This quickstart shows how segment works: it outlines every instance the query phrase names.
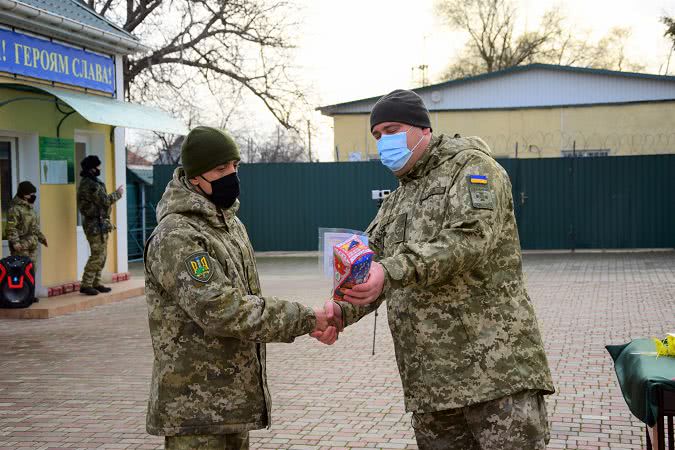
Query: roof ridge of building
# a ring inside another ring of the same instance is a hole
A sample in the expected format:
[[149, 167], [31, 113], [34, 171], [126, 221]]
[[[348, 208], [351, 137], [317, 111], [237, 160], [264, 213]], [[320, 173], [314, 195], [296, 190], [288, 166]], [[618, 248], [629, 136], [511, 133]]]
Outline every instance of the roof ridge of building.
[[[540, 63], [530, 63], [530, 64], [515, 66], [495, 71], [445, 81], [426, 86], [417, 87], [410, 90], [419, 93], [454, 85], [494, 78], [512, 73], [524, 72], [536, 69], [544, 69], [576, 73], [588, 73], [631, 78], [637, 78], [667, 81], [675, 81], [675, 76], [671, 75], [664, 75], [636, 72], [628, 72], [605, 69], [592, 68], [575, 66]], [[380, 98], [382, 95], [337, 103], [320, 107], [316, 110], [321, 110], [329, 108], [348, 105], [365, 102], [374, 101]]]

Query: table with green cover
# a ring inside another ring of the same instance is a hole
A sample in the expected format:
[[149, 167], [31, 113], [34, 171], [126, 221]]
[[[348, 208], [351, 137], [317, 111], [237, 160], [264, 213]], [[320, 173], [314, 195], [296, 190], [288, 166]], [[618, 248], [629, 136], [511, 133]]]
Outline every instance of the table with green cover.
[[[657, 418], [672, 414], [675, 407], [672, 403], [675, 398], [675, 357], [665, 356], [656, 357], [656, 349], [653, 339], [637, 339], [627, 344], [621, 345], [608, 345], [606, 348], [614, 360], [616, 373], [623, 396], [631, 412], [651, 428], [657, 424]], [[669, 429], [672, 425], [672, 418], [669, 418]], [[659, 440], [664, 438], [663, 432]], [[664, 423], [661, 419], [661, 429]], [[661, 444], [658, 448], [663, 448]]]
[[658, 407], [658, 388], [675, 391], [675, 357], [661, 356], [657, 358], [655, 354], [656, 349], [654, 342], [650, 339], [637, 339], [627, 344], [621, 345], [611, 345], [605, 346], [614, 360], [616, 374], [625, 400], [631, 412], [638, 418], [649, 426], [655, 426]]

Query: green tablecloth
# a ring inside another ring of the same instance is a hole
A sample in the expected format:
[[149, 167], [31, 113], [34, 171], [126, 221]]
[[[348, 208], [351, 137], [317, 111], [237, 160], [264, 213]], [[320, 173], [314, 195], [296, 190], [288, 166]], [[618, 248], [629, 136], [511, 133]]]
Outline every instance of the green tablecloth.
[[[650, 339], [637, 339], [627, 344], [621, 345], [608, 345], [606, 348], [614, 360], [616, 374], [625, 400], [633, 414], [649, 426], [654, 426], [656, 422], [658, 404], [657, 395], [657, 388], [675, 391], [675, 357], [661, 356], [657, 358], [655, 354], [655, 343]], [[650, 355], [637, 354], [646, 352]]]

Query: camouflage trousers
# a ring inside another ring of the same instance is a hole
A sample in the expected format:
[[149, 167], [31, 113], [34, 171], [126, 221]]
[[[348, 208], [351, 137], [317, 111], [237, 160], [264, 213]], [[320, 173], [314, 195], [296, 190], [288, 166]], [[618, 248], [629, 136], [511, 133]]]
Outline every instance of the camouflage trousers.
[[550, 434], [545, 403], [542, 395], [532, 391], [525, 391], [513, 395], [467, 407], [443, 411], [413, 415], [413, 425], [419, 450], [544, 450], [550, 438]]
[[91, 254], [85, 266], [81, 282], [81, 288], [101, 286], [101, 273], [105, 264], [107, 255], [107, 251], [108, 233], [102, 234], [88, 234], [86, 235], [90, 248]]
[[165, 450], [172, 450], [249, 450], [249, 432], [220, 435], [199, 435], [177, 436], [165, 437]]

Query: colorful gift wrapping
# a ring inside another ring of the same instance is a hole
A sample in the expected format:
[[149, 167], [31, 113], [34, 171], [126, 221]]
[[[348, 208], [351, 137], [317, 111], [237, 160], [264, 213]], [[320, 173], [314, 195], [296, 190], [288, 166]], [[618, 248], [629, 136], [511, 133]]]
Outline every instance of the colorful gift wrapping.
[[341, 300], [343, 296], [342, 289], [350, 288], [365, 281], [369, 272], [370, 267], [374, 253], [368, 246], [364, 245], [358, 236], [354, 235], [345, 241], [333, 247], [334, 257], [334, 283], [333, 296], [334, 300]]

